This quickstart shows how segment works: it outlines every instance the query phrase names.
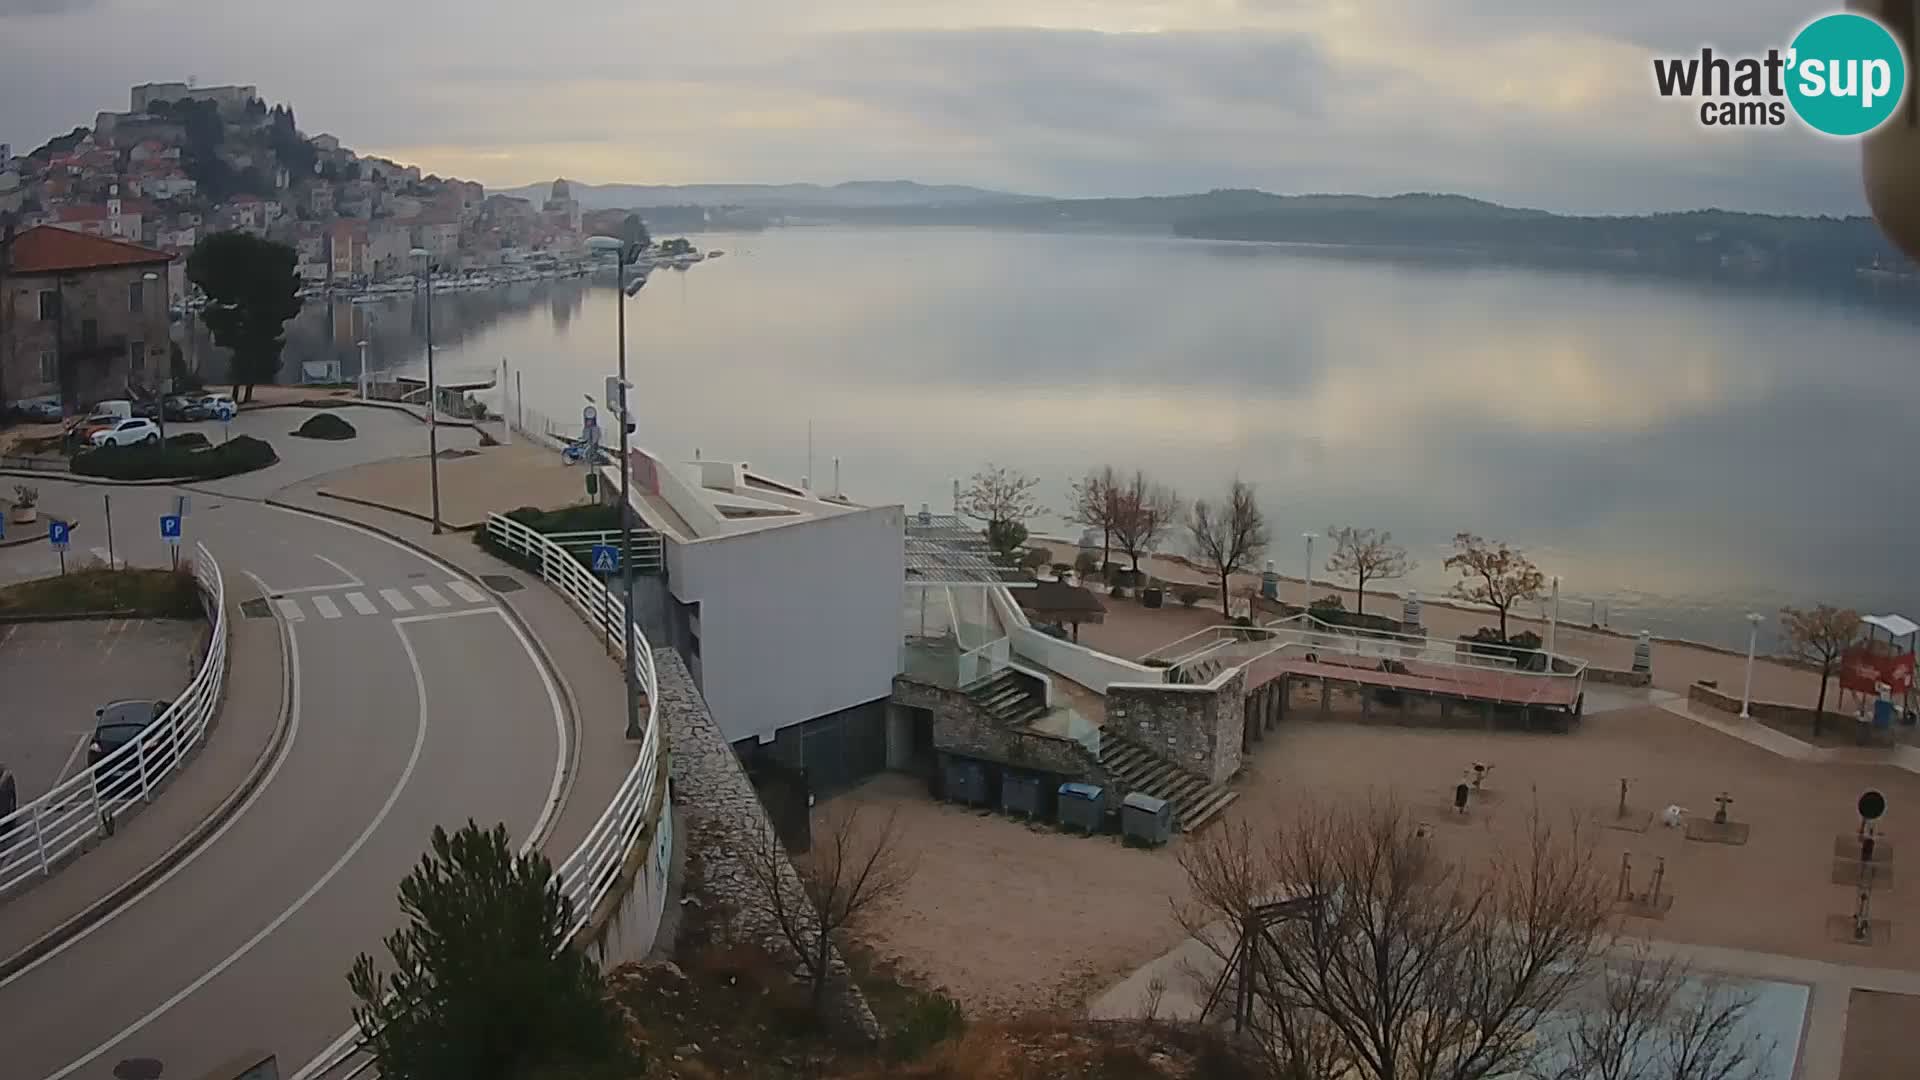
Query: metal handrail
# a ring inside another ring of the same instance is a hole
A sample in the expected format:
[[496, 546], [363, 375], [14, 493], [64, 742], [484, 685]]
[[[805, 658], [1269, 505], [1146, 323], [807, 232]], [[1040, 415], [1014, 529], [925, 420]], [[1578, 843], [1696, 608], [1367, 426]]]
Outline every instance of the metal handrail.
[[[661, 739], [654, 664], [650, 645], [638, 625], [633, 625], [635, 675], [647, 698], [640, 756], [598, 820], [557, 871], [561, 890], [573, 903], [575, 919], [568, 936], [578, 932], [610, 892], [635, 841], [658, 817], [652, 812]], [[535, 530], [500, 514], [489, 514], [486, 526], [489, 536], [501, 546], [537, 562], [542, 578], [563, 594], [618, 655], [626, 643], [617, 630], [625, 613], [621, 599], [608, 589], [567, 550]]]
[[1180, 668], [1210, 660], [1225, 668], [1241, 667], [1290, 645], [1323, 654], [1399, 660], [1462, 669], [1493, 670], [1531, 678], [1581, 680], [1588, 665], [1587, 660], [1535, 650], [1549, 657], [1548, 671], [1519, 670], [1512, 657], [1462, 652], [1464, 643], [1408, 635], [1373, 632], [1350, 635], [1308, 616], [1297, 616], [1259, 627], [1216, 626], [1179, 638], [1140, 658], [1144, 661], [1157, 660]]
[[126, 745], [0, 819], [0, 895], [33, 878], [50, 876], [55, 865], [97, 836], [112, 834], [115, 821], [138, 803], [150, 802], [157, 787], [203, 739], [221, 696], [228, 645], [229, 628], [224, 607], [224, 584], [220, 569], [204, 544], [197, 544], [191, 567], [212, 620], [212, 636], [205, 656], [191, 682], [160, 716]]

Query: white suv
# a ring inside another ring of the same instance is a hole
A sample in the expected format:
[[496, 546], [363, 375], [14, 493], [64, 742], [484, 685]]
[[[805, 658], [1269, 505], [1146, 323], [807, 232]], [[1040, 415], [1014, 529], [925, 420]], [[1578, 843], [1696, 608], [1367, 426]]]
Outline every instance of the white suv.
[[200, 399], [200, 404], [210, 419], [222, 421], [231, 421], [238, 411], [237, 404], [230, 394], [208, 394]]
[[120, 421], [112, 427], [95, 432], [90, 439], [94, 447], [110, 446], [129, 446], [139, 444], [158, 444], [160, 440], [159, 429], [152, 419], [134, 418]]

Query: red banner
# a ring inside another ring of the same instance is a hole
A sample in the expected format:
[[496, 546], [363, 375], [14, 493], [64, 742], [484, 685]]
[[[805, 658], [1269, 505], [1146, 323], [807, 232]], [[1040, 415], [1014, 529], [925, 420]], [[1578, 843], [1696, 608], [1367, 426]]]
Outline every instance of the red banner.
[[1883, 645], [1857, 645], [1843, 655], [1840, 676], [1841, 686], [1845, 689], [1867, 694], [1875, 694], [1880, 685], [1886, 685], [1894, 696], [1904, 695], [1913, 687], [1915, 672], [1915, 655], [1911, 653], [1892, 653]]

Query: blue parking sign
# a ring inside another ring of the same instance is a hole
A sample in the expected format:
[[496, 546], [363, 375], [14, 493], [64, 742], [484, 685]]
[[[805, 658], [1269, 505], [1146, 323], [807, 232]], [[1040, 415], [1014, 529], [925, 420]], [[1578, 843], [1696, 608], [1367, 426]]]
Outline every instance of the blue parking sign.
[[69, 543], [70, 527], [69, 523], [61, 521], [50, 521], [48, 528], [48, 537], [51, 544], [54, 548], [63, 550], [67, 548]]
[[182, 519], [178, 514], [160, 516], [160, 530], [161, 538], [165, 541], [177, 543], [181, 538]]
[[600, 574], [610, 574], [619, 571], [619, 551], [617, 547], [607, 544], [594, 544], [591, 551], [591, 564], [594, 572]]

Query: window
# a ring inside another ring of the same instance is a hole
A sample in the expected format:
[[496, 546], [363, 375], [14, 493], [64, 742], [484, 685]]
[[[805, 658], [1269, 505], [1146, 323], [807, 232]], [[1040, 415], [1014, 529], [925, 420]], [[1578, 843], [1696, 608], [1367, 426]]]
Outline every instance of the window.
[[129, 343], [129, 365], [131, 373], [142, 373], [145, 369], [145, 341], [136, 340]]
[[54, 290], [42, 290], [39, 295], [39, 316], [42, 321], [53, 321], [59, 317], [61, 294]]
[[90, 349], [96, 347], [98, 340], [98, 323], [96, 319], [84, 319], [81, 325], [81, 347]]
[[129, 313], [141, 313], [143, 304], [143, 281], [134, 281], [128, 285]]
[[44, 383], [56, 383], [58, 379], [58, 360], [56, 352], [49, 350], [40, 353], [40, 381]]

